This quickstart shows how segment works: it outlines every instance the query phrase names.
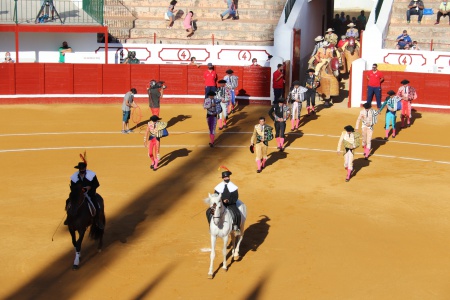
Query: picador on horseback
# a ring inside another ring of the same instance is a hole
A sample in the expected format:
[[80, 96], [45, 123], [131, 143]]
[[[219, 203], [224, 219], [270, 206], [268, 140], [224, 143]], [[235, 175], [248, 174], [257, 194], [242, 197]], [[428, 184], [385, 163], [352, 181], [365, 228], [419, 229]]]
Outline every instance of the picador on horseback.
[[[69, 178], [71, 179], [70, 186], [71, 188], [76, 185], [81, 184], [86, 197], [86, 200], [91, 202], [95, 207], [95, 213], [94, 220], [99, 228], [103, 230], [105, 225], [103, 221], [104, 219], [104, 212], [103, 201], [101, 197], [95, 192], [100, 185], [95, 172], [87, 169], [86, 153], [85, 155], [80, 154], [81, 159], [82, 157], [83, 162], [79, 162], [74, 168], [79, 169]], [[66, 211], [70, 210], [69, 209], [69, 199], [66, 200]], [[67, 217], [63, 225], [68, 225], [68, 221]]]
[[[236, 235], [240, 235], [241, 215], [240, 211], [236, 205], [239, 197], [238, 192], [238, 188], [235, 184], [230, 181], [230, 177], [233, 173], [227, 169], [223, 167], [226, 171], [222, 172], [222, 179], [224, 180], [215, 187], [215, 194], [221, 194], [222, 201], [225, 206], [231, 213], [233, 221], [233, 229]], [[210, 223], [213, 212], [210, 207], [206, 213], [208, 221]]]

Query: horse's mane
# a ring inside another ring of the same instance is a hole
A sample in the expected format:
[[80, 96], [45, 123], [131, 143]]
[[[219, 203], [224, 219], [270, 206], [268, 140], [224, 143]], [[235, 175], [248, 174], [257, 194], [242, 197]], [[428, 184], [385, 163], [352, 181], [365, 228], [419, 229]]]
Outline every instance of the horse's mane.
[[78, 198], [80, 194], [80, 190], [82, 189], [82, 185], [80, 184], [76, 184], [71, 186], [71, 191], [69, 195], [69, 199], [72, 201], [73, 200], [78, 200]]
[[213, 197], [219, 197], [222, 195], [215, 193], [211, 194], [208, 194], [209, 196], [203, 200], [205, 204], [210, 205], [211, 199]]

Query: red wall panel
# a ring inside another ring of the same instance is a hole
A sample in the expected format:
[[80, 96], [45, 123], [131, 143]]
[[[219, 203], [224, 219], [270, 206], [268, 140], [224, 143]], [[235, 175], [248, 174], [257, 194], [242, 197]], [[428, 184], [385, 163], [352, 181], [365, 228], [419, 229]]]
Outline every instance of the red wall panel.
[[268, 67], [243, 67], [243, 87], [238, 90], [238, 95], [243, 95], [257, 97], [266, 97], [270, 96], [271, 80], [271, 69]]
[[43, 65], [45, 66], [44, 81], [44, 94], [74, 94], [73, 84], [74, 80], [73, 73], [73, 64], [49, 64], [51, 63]]
[[45, 92], [44, 86], [45, 80], [45, 64], [27, 63], [15, 63], [16, 89], [16, 94], [44, 94]]
[[159, 75], [160, 80], [165, 81], [167, 88], [165, 91], [166, 94], [179, 95], [187, 94], [188, 89], [187, 88], [188, 84], [187, 71], [187, 65], [164, 65], [160, 67], [160, 77]]
[[187, 94], [192, 95], [204, 95], [205, 93], [205, 84], [204, 80], [203, 75], [207, 68], [206, 66], [196, 67], [198, 66], [188, 66], [187, 69], [187, 83], [188, 81], [187, 90]]
[[103, 70], [102, 65], [98, 64], [73, 64], [73, 94], [102, 94], [103, 88]]
[[1, 63], [0, 66], [0, 94], [15, 94], [15, 64], [9, 63]]
[[149, 83], [151, 79], [159, 80], [159, 75], [160, 67], [159, 65], [141, 64], [137, 64], [135, 65], [131, 65], [131, 72], [130, 77], [131, 83], [130, 87], [133, 87], [137, 89], [138, 94], [147, 94], [147, 88]]
[[[450, 96], [447, 92], [450, 87], [450, 75], [446, 74], [432, 74], [408, 72], [388, 71], [382, 71], [385, 79], [381, 86], [382, 88], [382, 102], [388, 97], [387, 92], [390, 90], [397, 92], [402, 80], [406, 79], [410, 81], [410, 85], [416, 89], [418, 97], [413, 103], [417, 104], [440, 105], [450, 105]], [[372, 71], [363, 71], [363, 81], [362, 100], [366, 102], [367, 96], [367, 74]], [[375, 97], [372, 98], [373, 103], [375, 103]]]
[[103, 89], [102, 94], [124, 94], [131, 89], [130, 73], [131, 65], [129, 64], [104, 64], [103, 67]]

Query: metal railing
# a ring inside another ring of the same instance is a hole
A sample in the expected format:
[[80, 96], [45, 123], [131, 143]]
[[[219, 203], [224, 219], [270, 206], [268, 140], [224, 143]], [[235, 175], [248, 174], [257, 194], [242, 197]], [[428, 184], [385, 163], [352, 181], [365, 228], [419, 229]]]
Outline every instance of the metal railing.
[[285, 12], [285, 23], [287, 23], [287, 21], [294, 5], [296, 1], [297, 0], [287, 0], [284, 10]]
[[19, 0], [0, 0], [0, 23], [5, 24], [41, 24], [45, 23], [50, 24], [70, 24], [74, 25], [89, 24], [98, 24], [103, 25], [103, 14], [104, 0]]

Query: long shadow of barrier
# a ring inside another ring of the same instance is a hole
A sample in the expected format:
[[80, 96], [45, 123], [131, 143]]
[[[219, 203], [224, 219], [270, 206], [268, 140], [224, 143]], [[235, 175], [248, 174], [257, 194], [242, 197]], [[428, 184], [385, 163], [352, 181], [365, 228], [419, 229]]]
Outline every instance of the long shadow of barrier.
[[154, 277], [157, 278], [152, 282], [144, 289], [137, 295], [134, 297], [130, 299], [133, 299], [138, 300], [147, 298], [151, 293], [151, 292], [156, 286], [162, 282], [164, 278], [165, 278], [173, 271], [174, 267], [176, 264], [173, 262], [166, 266], [164, 270], [159, 273], [158, 276]]
[[302, 116], [299, 122], [299, 127], [304, 126], [310, 122], [316, 120], [321, 116], [317, 115], [317, 111], [316, 114], [311, 113], [309, 116], [305, 114], [305, 115]]
[[[111, 246], [127, 242], [130, 237], [139, 238], [141, 233], [136, 233], [136, 227], [146, 220], [146, 233], [156, 228], [155, 223], [169, 210], [183, 200], [178, 196], [196, 187], [192, 183], [192, 178], [203, 178], [206, 174], [192, 174], [192, 166], [204, 164], [206, 157], [214, 157], [214, 152], [208, 147], [203, 148], [196, 148], [196, 156], [190, 155], [188, 160], [178, 168], [176, 172], [168, 172], [164, 178], [152, 177], [152, 183], [141, 194], [124, 206], [121, 214], [107, 219], [102, 256], [96, 254], [96, 245], [92, 243], [83, 244], [80, 269], [75, 276], [71, 268], [74, 256], [73, 250], [54, 258], [48, 265], [37, 272], [35, 276], [25, 282], [5, 298], [8, 299], [48, 299], [50, 294], [53, 299], [65, 299], [76, 296], [86, 286], [86, 274], [89, 274], [89, 280], [95, 280], [96, 276], [100, 275], [107, 266], [113, 263], [114, 259], [106, 260], [107, 256], [114, 257], [109, 252], [115, 250]], [[257, 226], [259, 235], [253, 243], [254, 247], [260, 245], [267, 234], [267, 219], [260, 221], [261, 225]], [[118, 164], [109, 166], [110, 174], [122, 174], [122, 166]], [[243, 143], [248, 137], [244, 135], [238, 135], [234, 137], [236, 143]], [[247, 230], [249, 238], [253, 235], [254, 226], [250, 226]], [[67, 232], [67, 249], [73, 249], [70, 243], [69, 234]], [[224, 149], [225, 155], [229, 155], [233, 150]], [[96, 258], [101, 261], [93, 262], [91, 258]], [[109, 202], [114, 199], [104, 199]], [[62, 199], [66, 196], [62, 195]]]
[[227, 124], [228, 127], [233, 125], [242, 120], [246, 119], [248, 116], [247, 112], [239, 111], [241, 112], [236, 112], [232, 114], [228, 117]]

